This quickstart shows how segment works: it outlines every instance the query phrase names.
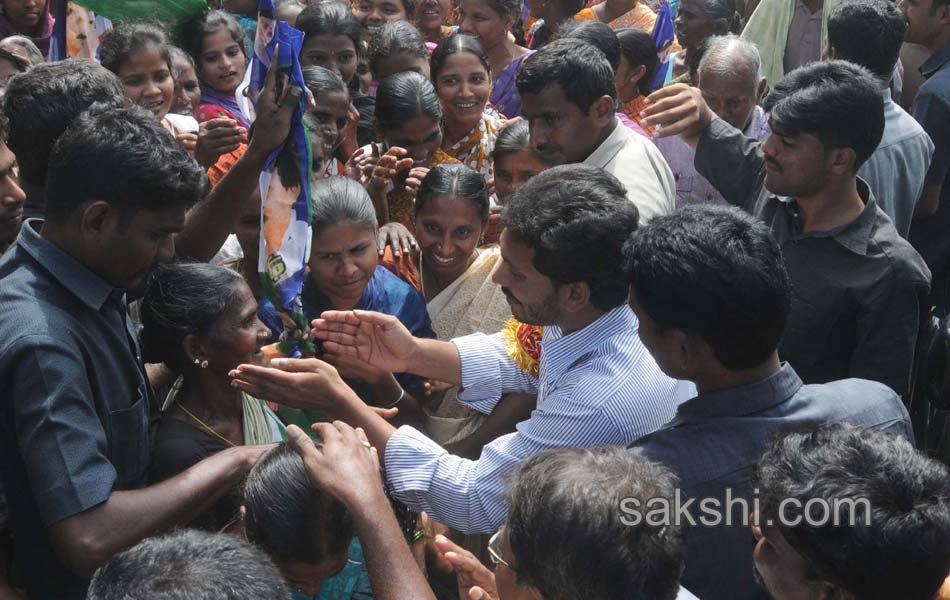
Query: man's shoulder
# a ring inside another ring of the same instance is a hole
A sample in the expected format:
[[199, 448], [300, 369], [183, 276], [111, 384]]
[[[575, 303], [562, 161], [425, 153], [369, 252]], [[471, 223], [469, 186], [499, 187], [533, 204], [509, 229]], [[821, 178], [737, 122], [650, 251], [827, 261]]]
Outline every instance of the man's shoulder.
[[825, 420], [845, 421], [855, 425], [874, 427], [885, 426], [891, 423], [909, 421], [907, 411], [898, 394], [888, 386], [879, 382], [856, 378], [850, 378], [821, 384], [810, 384], [802, 386], [796, 394], [796, 400], [807, 402], [817, 416]]
[[888, 268], [892, 276], [901, 281], [907, 281], [929, 285], [931, 278], [931, 273], [924, 260], [910, 242], [903, 238], [899, 233], [890, 218], [877, 206], [874, 229], [871, 241], [879, 251], [887, 260]]

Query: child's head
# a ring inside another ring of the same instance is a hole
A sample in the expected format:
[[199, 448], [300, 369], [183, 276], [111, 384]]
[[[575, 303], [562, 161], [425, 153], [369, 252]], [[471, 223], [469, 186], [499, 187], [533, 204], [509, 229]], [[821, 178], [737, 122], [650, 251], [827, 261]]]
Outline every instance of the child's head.
[[426, 166], [433, 155], [440, 147], [442, 139], [441, 127], [442, 113], [438, 97], [430, 81], [418, 73], [411, 71], [404, 71], [383, 79], [378, 87], [376, 99], [376, 125], [379, 136], [387, 147], [400, 147], [405, 149], [418, 166]]
[[421, 74], [426, 78], [430, 76], [429, 54], [424, 41], [417, 28], [406, 20], [387, 23], [378, 30], [371, 40], [369, 46], [369, 65], [373, 75], [377, 80], [381, 80], [394, 74], [405, 71], [414, 71]]
[[234, 94], [244, 78], [248, 60], [245, 49], [243, 32], [239, 23], [227, 12], [215, 10], [191, 23], [187, 37], [187, 49], [195, 62], [198, 77], [202, 85], [222, 94]]
[[346, 83], [350, 82], [356, 72], [361, 52], [361, 29], [350, 10], [338, 1], [308, 6], [298, 17], [297, 28], [306, 35], [299, 55], [302, 66], [319, 66], [336, 72]]
[[334, 72], [322, 67], [304, 67], [302, 71], [305, 83], [313, 96], [314, 106], [308, 110], [308, 114], [312, 116], [313, 124], [321, 133], [325, 158], [329, 160], [341, 142], [344, 131], [349, 121], [349, 114], [350, 102], [348, 89], [341, 78]]
[[126, 95], [135, 103], [153, 112], [158, 119], [163, 119], [170, 110], [174, 94], [174, 81], [172, 75], [172, 63], [170, 49], [164, 32], [158, 26], [145, 23], [126, 23], [118, 26], [104, 41], [100, 50], [101, 64], [117, 76], [121, 82]]
[[353, 526], [351, 517], [341, 502], [313, 486], [300, 456], [287, 443], [282, 443], [262, 456], [248, 475], [244, 488], [242, 514], [247, 538], [266, 552], [278, 567], [288, 585], [310, 596], [318, 592], [322, 581], [336, 575], [347, 564], [348, 550], [353, 537]]
[[494, 170], [494, 180], [496, 196], [499, 204], [504, 205], [516, 191], [532, 177], [549, 167], [530, 143], [529, 128], [528, 122], [522, 119], [514, 122], [501, 130], [497, 137], [492, 155]]

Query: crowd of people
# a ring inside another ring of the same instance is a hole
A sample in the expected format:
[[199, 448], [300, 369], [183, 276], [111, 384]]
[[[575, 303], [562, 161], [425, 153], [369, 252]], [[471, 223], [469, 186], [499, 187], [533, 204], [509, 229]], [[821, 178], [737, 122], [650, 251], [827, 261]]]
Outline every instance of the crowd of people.
[[[950, 508], [949, 427], [939, 439], [947, 359], [933, 356], [950, 311], [950, 5], [947, 0], [605, 0], [236, 0], [212, 2], [187, 23], [118, 21], [100, 42], [97, 58], [52, 60], [53, 0], [0, 1], [0, 600], [268, 599], [379, 600], [855, 599], [950, 600]], [[281, 154], [302, 129], [309, 163], [290, 189], [303, 191], [309, 228], [295, 308], [308, 326], [294, 322], [276, 286], [273, 265], [295, 215], [269, 200], [283, 181]], [[261, 62], [279, 21], [299, 31], [299, 55]], [[928, 56], [918, 65], [900, 57], [909, 43]]]

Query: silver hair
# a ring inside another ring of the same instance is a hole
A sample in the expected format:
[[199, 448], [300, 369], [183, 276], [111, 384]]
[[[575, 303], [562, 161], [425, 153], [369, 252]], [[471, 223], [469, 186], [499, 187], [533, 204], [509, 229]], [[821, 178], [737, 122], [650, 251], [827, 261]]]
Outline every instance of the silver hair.
[[762, 80], [761, 59], [759, 51], [754, 44], [735, 35], [730, 34], [721, 36], [714, 36], [707, 39], [705, 52], [699, 64], [698, 71], [701, 80], [703, 70], [709, 68], [720, 73], [731, 72], [741, 69], [748, 69], [747, 73], [756, 73], [756, 86]]

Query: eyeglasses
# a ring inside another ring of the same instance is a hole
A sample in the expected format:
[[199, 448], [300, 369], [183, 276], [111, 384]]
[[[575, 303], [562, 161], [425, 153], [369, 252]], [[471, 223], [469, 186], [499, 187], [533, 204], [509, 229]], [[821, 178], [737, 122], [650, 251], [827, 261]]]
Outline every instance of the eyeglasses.
[[515, 569], [506, 561], [501, 557], [501, 536], [502, 529], [499, 529], [489, 540], [488, 546], [487, 548], [491, 562], [495, 565], [502, 564], [513, 570]]

